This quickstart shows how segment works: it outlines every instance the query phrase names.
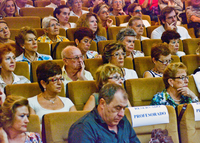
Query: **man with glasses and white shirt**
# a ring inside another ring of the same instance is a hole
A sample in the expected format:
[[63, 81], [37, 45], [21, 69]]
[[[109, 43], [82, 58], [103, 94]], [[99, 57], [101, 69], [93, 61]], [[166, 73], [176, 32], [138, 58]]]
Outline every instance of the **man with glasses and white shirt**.
[[68, 82], [80, 80], [93, 80], [91, 73], [85, 70], [84, 71], [85, 66], [83, 61], [83, 57], [81, 52], [77, 47], [73, 46], [67, 46], [61, 53], [62, 58], [64, 63], [64, 65], [62, 69], [62, 75], [64, 78], [65, 79], [63, 83], [64, 83], [65, 86]]

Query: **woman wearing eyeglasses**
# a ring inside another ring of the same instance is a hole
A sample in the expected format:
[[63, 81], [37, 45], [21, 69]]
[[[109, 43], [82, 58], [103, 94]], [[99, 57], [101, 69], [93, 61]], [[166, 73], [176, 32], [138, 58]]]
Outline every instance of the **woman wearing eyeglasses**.
[[56, 112], [76, 111], [76, 109], [74, 105], [70, 99], [65, 97], [62, 97], [58, 96], [58, 93], [60, 93], [62, 88], [62, 82], [64, 79], [61, 74], [62, 74], [60, 66], [56, 64], [57, 63], [51, 61], [47, 61], [39, 65], [36, 71], [38, 82], [40, 88], [42, 92], [40, 94], [30, 98], [28, 98], [30, 106], [30, 113], [33, 114], [37, 114], [39, 117], [41, 122], [44, 114]]
[[113, 9], [112, 10], [109, 14], [109, 15], [114, 16], [126, 15], [126, 14], [123, 10], [124, 5], [125, 7], [125, 0], [108, 0], [108, 2], [109, 6]]
[[[124, 79], [122, 72], [120, 68], [112, 64], [106, 64], [101, 66], [97, 69], [96, 74], [96, 79], [95, 77], [96, 81], [95, 80], [96, 84], [96, 85], [98, 89], [99, 92], [102, 87], [102, 86], [108, 83], [113, 83], [118, 84], [122, 86]], [[98, 101], [99, 93], [93, 93], [89, 98], [84, 107], [83, 110], [92, 110], [97, 104], [98, 106]], [[129, 105], [127, 106], [131, 106], [129, 102], [128, 103]]]
[[121, 69], [122, 72], [125, 80], [129, 79], [138, 78], [137, 73], [132, 69], [123, 68], [124, 64], [124, 60], [126, 56], [126, 52], [125, 47], [123, 44], [114, 42], [115, 43], [109, 43], [109, 44], [105, 46], [102, 57], [104, 65], [105, 63], [109, 63], [113, 64]]
[[199, 101], [197, 96], [188, 88], [188, 84], [187, 69], [185, 65], [183, 63], [180, 62], [176, 63], [172, 63], [167, 66], [164, 72], [163, 76], [163, 80], [165, 85], [165, 89], [160, 93], [155, 94], [151, 102], [151, 105], [170, 105], [174, 107], [174, 108], [180, 104], [188, 103], [192, 103], [197, 102]]
[[144, 73], [143, 77], [145, 78], [162, 77], [163, 75], [163, 73], [168, 64], [171, 63], [172, 59], [171, 58], [171, 52], [170, 52], [168, 44], [164, 43], [160, 43], [162, 44], [157, 44], [152, 47], [151, 52], [151, 57], [152, 61], [154, 64], [154, 68], [150, 70], [144, 72]]

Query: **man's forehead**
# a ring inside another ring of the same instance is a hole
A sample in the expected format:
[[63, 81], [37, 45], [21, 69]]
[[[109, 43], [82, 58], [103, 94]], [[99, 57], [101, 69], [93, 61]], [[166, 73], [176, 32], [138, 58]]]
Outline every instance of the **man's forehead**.
[[176, 12], [174, 10], [169, 13], [166, 13], [165, 16], [168, 17], [175, 16], [176, 14]]
[[124, 91], [120, 90], [118, 90], [114, 95], [113, 100], [109, 103], [112, 103], [120, 105], [125, 103], [126, 105], [127, 99], [128, 101], [126, 93]]
[[77, 56], [81, 55], [81, 51], [76, 47], [71, 47], [66, 50], [66, 55], [71, 56]]

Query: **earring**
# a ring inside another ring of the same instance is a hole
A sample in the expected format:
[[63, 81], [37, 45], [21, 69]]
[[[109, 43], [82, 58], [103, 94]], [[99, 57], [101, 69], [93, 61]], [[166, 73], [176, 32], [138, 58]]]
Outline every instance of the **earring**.
[[44, 93], [46, 90], [46, 88], [44, 88]]
[[173, 84], [170, 86], [173, 87]]

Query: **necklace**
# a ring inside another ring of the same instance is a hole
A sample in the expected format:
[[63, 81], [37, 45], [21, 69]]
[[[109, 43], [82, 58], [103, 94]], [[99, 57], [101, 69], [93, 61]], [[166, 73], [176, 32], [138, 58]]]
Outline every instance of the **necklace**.
[[51, 99], [47, 99], [47, 98], [43, 96], [43, 98], [49, 101], [53, 104], [54, 104], [56, 100], [56, 96], [52, 101]]
[[35, 54], [33, 60], [29, 59], [31, 58], [27, 56], [25, 56], [25, 54], [23, 55], [31, 62], [35, 61], [36, 57], [38, 56]]
[[172, 99], [176, 102], [180, 102], [181, 99], [178, 100]]

